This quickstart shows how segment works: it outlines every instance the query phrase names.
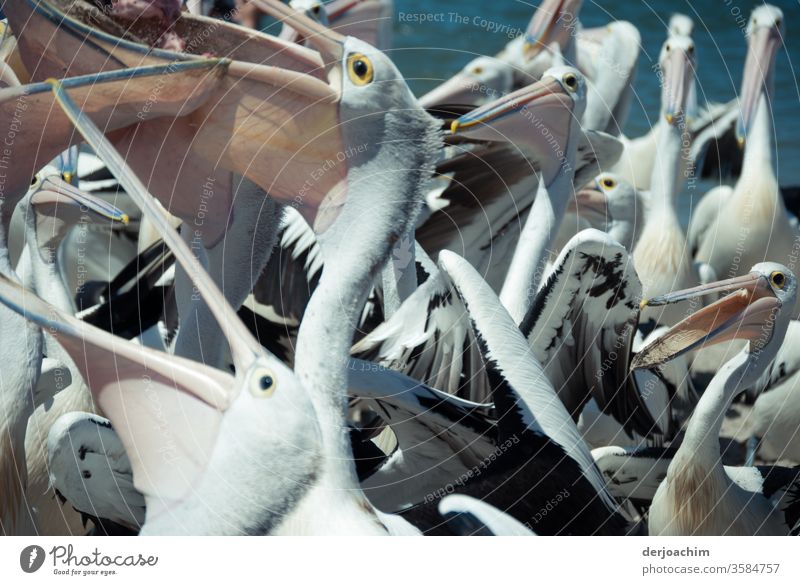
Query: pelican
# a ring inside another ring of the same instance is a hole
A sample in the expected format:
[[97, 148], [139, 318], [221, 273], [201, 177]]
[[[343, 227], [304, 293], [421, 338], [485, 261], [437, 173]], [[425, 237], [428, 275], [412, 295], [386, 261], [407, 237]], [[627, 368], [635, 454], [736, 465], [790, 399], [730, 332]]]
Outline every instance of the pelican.
[[[603, 166], [614, 162], [622, 148], [617, 139], [601, 132], [582, 131], [579, 120], [585, 106], [586, 88], [583, 76], [572, 67], [554, 67], [539, 81], [461, 116], [451, 123], [452, 141], [479, 142], [473, 149], [462, 145], [462, 152], [438, 165], [437, 173], [454, 175], [449, 185], [437, 198], [434, 212], [417, 228], [415, 235], [422, 247], [432, 256], [445, 248], [458, 253], [475, 265], [494, 289], [501, 290], [508, 276], [513, 283], [506, 285], [518, 293], [520, 281], [524, 288], [532, 286], [528, 280], [529, 272], [508, 268], [515, 253], [516, 236], [523, 234], [536, 261], [547, 261], [541, 254], [553, 240], [575, 185], [584, 185]], [[523, 308], [514, 307], [515, 318], [520, 318]], [[532, 99], [537, 102], [535, 110], [527, 102]], [[544, 106], [550, 103], [550, 112], [545, 114]], [[530, 225], [523, 223], [525, 213]], [[545, 196], [536, 197], [539, 189]]]
[[[682, 145], [685, 134], [685, 116], [689, 82], [692, 75], [694, 45], [690, 38], [672, 36], [663, 45], [659, 60], [662, 73], [662, 102], [658, 125], [658, 159], [653, 168], [650, 196], [646, 199], [644, 224], [637, 244], [633, 251], [637, 272], [642, 280], [645, 298], [654, 296], [678, 289], [684, 289], [699, 282], [686, 245], [686, 239], [678, 218], [676, 201], [681, 163], [685, 156]], [[646, 321], [652, 319], [667, 324], [674, 324], [682, 318], [682, 308], [671, 306], [660, 311], [650, 308], [643, 310], [642, 319]]]
[[684, 438], [670, 464], [665, 479], [659, 486], [650, 508], [649, 529], [651, 535], [783, 535], [791, 533], [794, 523], [784, 509], [776, 506], [762, 493], [753, 493], [732, 482], [722, 466], [718, 438], [724, 415], [735, 395], [754, 383], [774, 359], [785, 337], [797, 293], [797, 280], [785, 266], [775, 263], [759, 263], [746, 275], [660, 296], [643, 302], [649, 304], [674, 303], [710, 294], [727, 294], [723, 298], [694, 313], [673, 327], [664, 335], [639, 353], [632, 364], [633, 369], [659, 363], [703, 345], [710, 345], [732, 339], [745, 339], [748, 345], [720, 369], [702, 395], [688, 424]]
[[588, 221], [591, 226], [606, 232], [614, 240], [630, 251], [634, 249], [641, 230], [643, 200], [635, 188], [622, 177], [613, 173], [607, 172], [598, 175], [592, 183], [577, 193], [574, 199], [570, 201], [570, 209], [576, 212], [578, 216]]
[[[65, 315], [40, 300], [26, 315], [53, 330], [87, 378], [96, 401], [110, 417], [131, 459], [135, 487], [144, 495], [147, 511], [141, 534], [264, 534], [284, 531], [306, 507], [307, 500], [333, 498], [337, 503], [321, 508], [310, 506], [314, 516], [324, 509], [323, 517], [309, 520], [332, 531], [384, 534], [389, 530], [358, 491], [333, 491], [324, 485], [324, 467], [353, 466], [350, 458], [333, 459], [325, 455], [321, 439], [325, 436], [318, 425], [324, 406], [289, 368], [262, 348], [241, 322], [167, 218], [116, 151], [89, 120], [81, 117], [75, 105], [57, 85], [54, 92], [81, 132], [131, 196], [155, 224], [218, 319], [232, 351], [236, 377], [195, 362], [132, 344]], [[260, 439], [247, 441], [251, 448], [244, 453], [253, 461], [291, 461], [291, 472], [274, 474], [257, 465], [243, 467], [235, 461], [242, 456], [241, 441], [254, 433]], [[159, 407], [162, 432], [172, 451], [169, 461], [150, 440], [153, 405]], [[259, 485], [258, 495], [248, 494], [233, 501], [219, 483], [222, 476], [241, 485]], [[15, 303], [21, 289], [3, 280], [3, 302], [24, 310]], [[95, 357], [91, 363], [124, 363], [120, 371], [88, 369], [84, 351]], [[189, 429], [171, 428], [173, 413], [177, 424], [201, 424], [202, 437]], [[151, 382], [144, 393], [133, 381], [144, 377]], [[146, 399], [148, 391], [159, 397], [156, 401]], [[207, 513], [208, 506], [216, 501], [214, 514]], [[272, 429], [270, 438], [263, 435], [265, 428]]]
[[[30, 281], [29, 288], [61, 310], [73, 315], [75, 307], [71, 294], [64, 282], [57, 258], [60, 245], [68, 230], [77, 224], [127, 223], [127, 216], [117, 208], [87, 193], [82, 192], [61, 179], [62, 173], [49, 166], [36, 176], [33, 185], [21, 203], [26, 226], [25, 237], [27, 244], [20, 262], [27, 265], [23, 272], [23, 282]], [[30, 507], [36, 510], [37, 531], [41, 534], [81, 534], [83, 528], [80, 517], [56, 499], [49, 487], [49, 472], [47, 458], [47, 438], [49, 430], [59, 416], [70, 411], [93, 411], [94, 407], [91, 395], [72, 360], [48, 334], [44, 336], [44, 351], [48, 360], [57, 362], [53, 367], [53, 375], [40, 377], [37, 389], [36, 407], [28, 422], [26, 438], [26, 451], [28, 475], [27, 499]]]
[[748, 48], [741, 93], [741, 114], [737, 128], [737, 137], [745, 150], [741, 175], [733, 188], [723, 186], [715, 188], [704, 197], [693, 214], [689, 228], [689, 242], [696, 261], [708, 263], [718, 276], [732, 276], [743, 273], [746, 267], [767, 259], [790, 264], [794, 261], [797, 230], [791, 224], [779, 190], [774, 167], [774, 132], [771, 102], [773, 98], [775, 59], [784, 35], [783, 14], [779, 8], [765, 4], [754, 9], [747, 26]]

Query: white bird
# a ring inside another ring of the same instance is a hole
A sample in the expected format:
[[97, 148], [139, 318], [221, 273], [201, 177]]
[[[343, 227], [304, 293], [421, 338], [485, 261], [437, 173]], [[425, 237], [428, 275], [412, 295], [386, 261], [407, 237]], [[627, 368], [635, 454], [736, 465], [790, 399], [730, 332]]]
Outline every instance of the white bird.
[[[600, 167], [615, 161], [621, 150], [619, 140], [604, 133], [581, 130], [579, 119], [585, 106], [586, 86], [582, 75], [571, 67], [557, 67], [550, 70], [541, 80], [470, 112], [452, 121], [453, 141], [463, 145], [461, 153], [439, 164], [436, 171], [442, 174], [454, 174], [449, 186], [437, 198], [435, 211], [416, 229], [415, 236], [422, 246], [432, 257], [444, 248], [459, 253], [476, 267], [495, 290], [501, 290], [507, 279], [514, 292], [531, 287], [530, 272], [539, 279], [542, 273], [535, 268], [554, 238], [575, 185], [583, 185], [596, 175]], [[526, 261], [524, 270], [509, 269], [521, 234], [535, 258], [533, 267]], [[541, 178], [545, 195], [537, 198]], [[519, 308], [514, 308], [515, 318], [521, 317]]]
[[[692, 76], [694, 45], [690, 38], [672, 36], [663, 45], [659, 61], [663, 77], [662, 86], [661, 111], [658, 124], [658, 158], [653, 168], [650, 196], [646, 199], [644, 225], [633, 253], [637, 271], [643, 283], [645, 298], [696, 285], [699, 279], [692, 262], [677, 212], [677, 199], [682, 160], [686, 157], [683, 147], [686, 128], [685, 123], [686, 103], [689, 81]], [[650, 308], [643, 310], [642, 320], [654, 320], [663, 324], [674, 324], [683, 317], [682, 308], [672, 306], [658, 310]]]
[[[29, 281], [29, 288], [57, 308], [70, 314], [76, 312], [73, 297], [64, 280], [58, 260], [60, 245], [72, 226], [90, 224], [127, 223], [127, 216], [114, 206], [74, 187], [61, 179], [62, 173], [47, 166], [35, 179], [33, 185], [21, 203], [25, 224], [26, 248], [19, 263], [28, 264], [24, 269], [22, 282]], [[36, 510], [37, 533], [48, 535], [79, 534], [84, 532], [80, 517], [56, 499], [50, 488], [47, 454], [47, 439], [50, 428], [62, 414], [73, 411], [94, 411], [94, 405], [90, 392], [69, 356], [51, 336], [44, 334], [44, 352], [54, 375], [39, 377], [35, 410], [28, 421], [26, 437], [26, 451], [28, 474], [27, 496], [31, 507]]]
[[748, 340], [748, 345], [722, 367], [707, 387], [689, 420], [685, 435], [669, 466], [665, 479], [659, 486], [650, 508], [649, 531], [651, 535], [731, 535], [790, 534], [795, 522], [762, 493], [754, 493], [735, 484], [726, 473], [720, 460], [719, 434], [724, 416], [735, 395], [754, 383], [774, 359], [784, 339], [797, 294], [797, 280], [787, 268], [777, 263], [759, 263], [747, 275], [657, 297], [644, 302], [657, 304], [678, 302], [710, 294], [728, 294], [721, 299], [687, 317], [638, 354], [631, 367], [636, 368], [657, 364], [701, 346], [732, 339]]
[[774, 132], [772, 106], [776, 54], [782, 42], [784, 31], [782, 10], [770, 5], [762, 5], [754, 10], [747, 26], [748, 48], [741, 93], [741, 114], [737, 128], [737, 137], [745, 150], [742, 172], [734, 188], [720, 186], [707, 193], [692, 215], [689, 230], [689, 241], [695, 260], [709, 264], [719, 276], [731, 276], [743, 273], [748, 267], [766, 259], [791, 265], [794, 261], [797, 230], [791, 223], [780, 193], [774, 167]]

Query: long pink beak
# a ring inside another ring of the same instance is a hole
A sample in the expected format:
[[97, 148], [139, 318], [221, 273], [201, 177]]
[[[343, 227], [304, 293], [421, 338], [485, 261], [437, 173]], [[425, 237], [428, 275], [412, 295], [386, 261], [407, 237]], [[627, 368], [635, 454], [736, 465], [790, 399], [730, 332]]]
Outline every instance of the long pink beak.
[[773, 69], [777, 52], [782, 42], [778, 28], [772, 27], [758, 27], [752, 32], [749, 41], [741, 92], [741, 115], [737, 125], [736, 133], [739, 144], [744, 144], [746, 137], [751, 125], [762, 94], [765, 90]]
[[662, 66], [663, 75], [662, 84], [662, 101], [665, 105], [664, 115], [668, 124], [675, 124], [685, 115], [693, 71], [691, 56], [681, 47], [673, 47]]

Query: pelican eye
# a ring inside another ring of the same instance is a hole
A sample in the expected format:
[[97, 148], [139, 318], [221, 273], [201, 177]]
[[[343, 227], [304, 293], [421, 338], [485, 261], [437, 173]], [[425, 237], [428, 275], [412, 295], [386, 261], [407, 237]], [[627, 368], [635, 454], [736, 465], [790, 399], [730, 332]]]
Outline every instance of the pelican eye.
[[68, 171], [64, 171], [63, 173], [62, 171], [62, 178], [65, 182], [69, 184], [73, 184], [73, 180], [74, 176], [72, 172]]
[[601, 183], [604, 189], [611, 189], [615, 187], [616, 183], [613, 179], [607, 177], [603, 179], [602, 179]]
[[263, 398], [270, 397], [274, 392], [277, 386], [277, 379], [271, 370], [262, 367], [254, 371], [250, 377], [250, 391], [252, 395], [258, 398]]
[[576, 75], [572, 73], [566, 73], [562, 79], [567, 88], [571, 91], [577, 90], [578, 86], [578, 79]]
[[779, 18], [777, 19], [776, 19], [774, 24], [775, 26], [775, 28], [780, 28], [782, 24], [782, 20]]
[[784, 274], [779, 271], [774, 271], [770, 276], [770, 280], [771, 284], [779, 289], [781, 289], [785, 286], [786, 278]]
[[312, 14], [316, 16], [319, 16], [321, 9], [321, 5], [319, 4], [315, 4], [311, 9]]
[[474, 67], [472, 71], [474, 75], [479, 75], [483, 73], [483, 68], [479, 66], [475, 67]]
[[695, 48], [694, 45], [690, 45], [687, 50], [688, 55], [693, 55], [694, 53]]
[[373, 66], [369, 58], [360, 53], [356, 53], [349, 56], [347, 64], [349, 78], [355, 85], [362, 86], [369, 84], [373, 79], [374, 73]]
[[671, 50], [671, 46], [668, 42], [665, 47], [665, 50], [668, 52], [672, 51]]

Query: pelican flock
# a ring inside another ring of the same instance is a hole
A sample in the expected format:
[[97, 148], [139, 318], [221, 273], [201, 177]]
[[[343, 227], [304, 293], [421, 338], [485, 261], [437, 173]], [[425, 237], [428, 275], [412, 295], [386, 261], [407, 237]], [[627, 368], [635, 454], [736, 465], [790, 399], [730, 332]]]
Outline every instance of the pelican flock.
[[[800, 251], [800, 228], [780, 183], [775, 125], [777, 61], [788, 27], [780, 7], [760, 3], [746, 22], [741, 93], [725, 104], [706, 103], [693, 35], [703, 34], [688, 15], [665, 13], [656, 69], [660, 90], [649, 131], [630, 136], [626, 120], [636, 100], [643, 39], [634, 23], [615, 20], [593, 28], [580, 24], [581, 0], [543, 0], [497, 55], [472, 54], [466, 66], [418, 97], [391, 58], [397, 8], [392, 0], [249, 0], [238, 21], [252, 23], [260, 13], [276, 21], [262, 32], [172, 0], [5, 0], [0, 45], [0, 133], [6, 136], [0, 159], [0, 533], [16, 535], [800, 535], [800, 361], [796, 261]], [[711, 172], [719, 181], [682, 216], [683, 185]]]

